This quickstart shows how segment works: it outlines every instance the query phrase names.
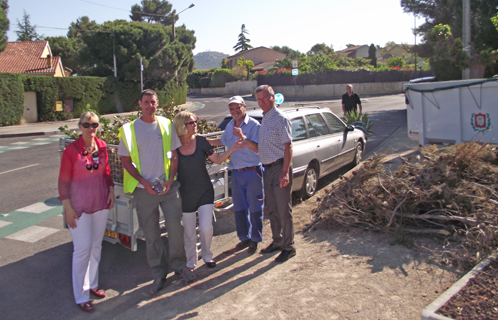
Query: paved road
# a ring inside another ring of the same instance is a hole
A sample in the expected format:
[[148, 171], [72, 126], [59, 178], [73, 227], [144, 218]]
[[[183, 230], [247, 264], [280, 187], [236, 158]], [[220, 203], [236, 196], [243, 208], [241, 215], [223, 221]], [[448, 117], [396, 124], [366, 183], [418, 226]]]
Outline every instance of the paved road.
[[[72, 246], [69, 232], [62, 227], [61, 205], [57, 200], [57, 179], [59, 167], [58, 136], [36, 136], [32, 137], [7, 138], [0, 139], [0, 178], [2, 182], [0, 189], [0, 263], [0, 307], [2, 319], [75, 319], [89, 317], [74, 306], [71, 288], [71, 258]], [[147, 297], [147, 282], [151, 280], [144, 253], [144, 244], [140, 241], [138, 252], [134, 253], [120, 246], [104, 243], [100, 274], [110, 296], [92, 317], [112, 318], [134, 306]], [[365, 111], [369, 113], [372, 121], [376, 124], [374, 128], [375, 133], [367, 143], [367, 154], [394, 132], [406, 121], [406, 109], [402, 95], [363, 98]], [[188, 97], [196, 106], [195, 114], [212, 121], [218, 122], [228, 113], [227, 98]], [[341, 114], [340, 100], [307, 102], [329, 108], [334, 112]], [[255, 99], [247, 99], [248, 108], [258, 108]], [[219, 234], [221, 226], [215, 225], [215, 233]], [[289, 106], [304, 102], [287, 102]], [[138, 292], [141, 294], [128, 294], [132, 292]]]

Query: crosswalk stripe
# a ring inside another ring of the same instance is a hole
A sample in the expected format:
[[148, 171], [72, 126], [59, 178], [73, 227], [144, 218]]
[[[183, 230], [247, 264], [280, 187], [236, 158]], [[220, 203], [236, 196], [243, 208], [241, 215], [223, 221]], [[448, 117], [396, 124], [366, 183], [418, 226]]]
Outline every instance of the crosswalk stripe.
[[8, 225], [12, 224], [12, 222], [2, 221], [0, 221], [0, 228], [1, 228]]
[[59, 231], [58, 229], [51, 228], [39, 226], [32, 226], [25, 229], [21, 230], [4, 238], [14, 240], [25, 242], [32, 243], [36, 242], [53, 234]]
[[44, 202], [40, 202], [25, 207], [20, 209], [14, 210], [20, 212], [25, 212], [39, 214], [44, 212], [53, 208], [53, 206], [50, 206], [44, 203]]

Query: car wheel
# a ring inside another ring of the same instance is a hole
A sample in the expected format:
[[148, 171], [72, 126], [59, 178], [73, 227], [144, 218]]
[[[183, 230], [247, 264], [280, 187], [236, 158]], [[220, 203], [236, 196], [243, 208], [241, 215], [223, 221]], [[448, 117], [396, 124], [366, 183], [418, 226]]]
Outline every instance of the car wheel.
[[354, 159], [353, 160], [352, 164], [355, 166], [359, 164], [363, 159], [363, 144], [360, 142], [358, 142], [356, 146]]
[[318, 174], [316, 169], [314, 165], [309, 165], [306, 170], [303, 183], [302, 190], [302, 195], [303, 199], [306, 199], [312, 197], [315, 193], [317, 188], [318, 178]]

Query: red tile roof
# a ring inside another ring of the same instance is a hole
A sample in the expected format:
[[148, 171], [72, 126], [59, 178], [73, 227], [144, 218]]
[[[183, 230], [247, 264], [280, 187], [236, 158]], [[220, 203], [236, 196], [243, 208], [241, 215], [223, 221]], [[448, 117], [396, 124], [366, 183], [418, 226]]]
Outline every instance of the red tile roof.
[[6, 49], [2, 52], [0, 52], [0, 72], [11, 73], [39, 74], [54, 75], [58, 65], [62, 65], [59, 57], [52, 57], [51, 67], [48, 67], [47, 62], [47, 58], [41, 56], [47, 45], [51, 56], [51, 53], [48, 41], [22, 41], [18, 42], [8, 42]]

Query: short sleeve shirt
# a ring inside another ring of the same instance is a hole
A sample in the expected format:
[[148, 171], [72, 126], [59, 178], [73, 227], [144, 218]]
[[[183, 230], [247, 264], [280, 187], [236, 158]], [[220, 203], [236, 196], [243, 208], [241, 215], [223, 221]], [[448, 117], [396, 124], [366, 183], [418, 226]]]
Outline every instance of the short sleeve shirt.
[[346, 112], [355, 111], [357, 111], [357, 105], [360, 104], [361, 106], [361, 102], [359, 96], [355, 93], [353, 93], [350, 97], [348, 93], [345, 93], [342, 97], [342, 104], [346, 105], [345, 106]]
[[[242, 168], [260, 165], [259, 154], [245, 147], [244, 149], [233, 152], [230, 156], [230, 160], [228, 166], [232, 169], [242, 169]], [[259, 131], [261, 126], [259, 122], [246, 114], [245, 118], [240, 127], [244, 135], [250, 140], [256, 143], [259, 141]], [[233, 118], [227, 125], [221, 139], [221, 143], [229, 148], [240, 139], [238, 137], [233, 135], [233, 129], [236, 121]]]
[[259, 140], [258, 147], [261, 164], [269, 164], [284, 157], [284, 144], [287, 143], [292, 142], [292, 127], [290, 119], [282, 112], [278, 108], [274, 107], [264, 114], [264, 115], [259, 133]]
[[[160, 128], [157, 120], [151, 123], [144, 122], [140, 118], [134, 121], [134, 125], [140, 160], [141, 172], [141, 176], [148, 181], [154, 183], [156, 178], [165, 180], [164, 160], [163, 141]], [[175, 150], [182, 145], [173, 126], [171, 126], [172, 130], [170, 133], [171, 137], [171, 150]], [[129, 151], [121, 138], [118, 150], [118, 156], [130, 156]], [[142, 184], [138, 184], [139, 187], [143, 188]]]

